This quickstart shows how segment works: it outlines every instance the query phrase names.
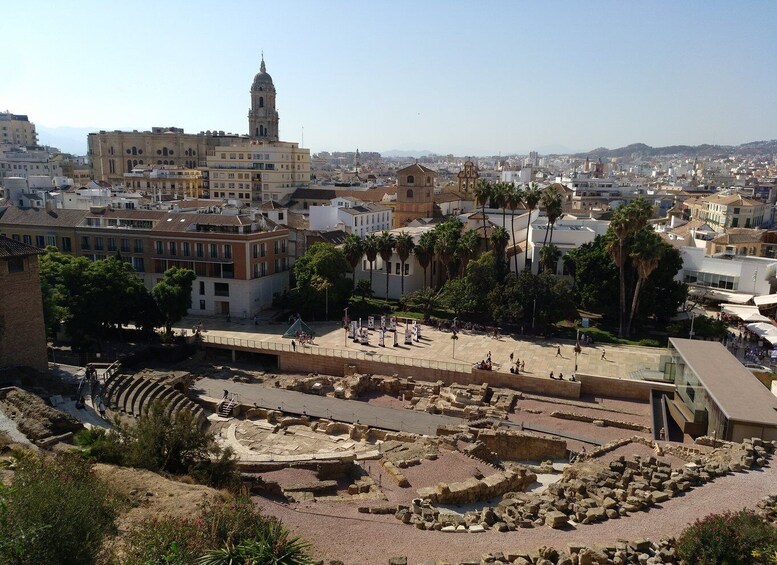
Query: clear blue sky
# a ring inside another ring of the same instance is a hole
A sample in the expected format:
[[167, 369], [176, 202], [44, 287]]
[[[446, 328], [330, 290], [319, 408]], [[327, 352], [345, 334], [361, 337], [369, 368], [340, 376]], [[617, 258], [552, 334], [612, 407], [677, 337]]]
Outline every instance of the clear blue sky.
[[416, 149], [464, 155], [503, 154], [561, 146], [576, 150], [643, 142], [653, 145], [714, 143], [733, 144], [777, 137], [777, 1], [760, 1], [467, 1], [198, 1], [65, 1], [5, 0], [0, 17], [0, 109], [29, 115], [38, 125], [142, 130], [157, 125], [176, 125], [192, 132], [209, 129], [246, 133], [250, 86], [263, 52], [277, 90], [282, 140], [299, 140], [304, 125], [304, 143], [314, 151]]

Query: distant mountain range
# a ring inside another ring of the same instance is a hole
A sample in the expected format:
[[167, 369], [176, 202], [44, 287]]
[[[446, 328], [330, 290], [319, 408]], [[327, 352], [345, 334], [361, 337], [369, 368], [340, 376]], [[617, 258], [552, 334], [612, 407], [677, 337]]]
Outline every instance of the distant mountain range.
[[409, 157], [416, 158], [429, 156], [436, 154], [428, 150], [395, 150], [381, 151], [380, 153], [382, 157], [396, 158], [399, 157]]
[[76, 155], [86, 155], [87, 151], [87, 133], [99, 131], [100, 128], [57, 127], [47, 127], [36, 123], [36, 129], [40, 144], [55, 147], [66, 153], [70, 153]]
[[678, 145], [659, 147], [652, 147], [643, 143], [637, 143], [615, 149], [600, 147], [587, 152], [577, 153], [574, 157], [597, 159], [601, 157], [602, 159], [629, 157], [656, 157], [682, 154], [691, 157], [710, 157], [738, 155], [743, 156], [769, 155], [777, 153], [777, 139], [768, 141], [756, 141], [735, 146], [703, 144], [698, 146]]

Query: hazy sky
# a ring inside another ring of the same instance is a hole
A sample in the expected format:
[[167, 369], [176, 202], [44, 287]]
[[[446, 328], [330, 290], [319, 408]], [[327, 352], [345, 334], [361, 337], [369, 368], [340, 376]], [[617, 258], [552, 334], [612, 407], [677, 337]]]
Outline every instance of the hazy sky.
[[138, 130], [173, 125], [192, 132], [209, 129], [246, 133], [250, 83], [259, 68], [261, 50], [277, 90], [281, 140], [299, 141], [304, 126], [304, 144], [314, 151], [415, 149], [468, 155], [503, 154], [562, 146], [576, 150], [643, 142], [653, 145], [714, 143], [733, 144], [777, 137], [777, 2], [715, 1], [436, 1], [228, 1], [66, 1], [3, 0], [0, 21], [0, 109], [29, 115], [38, 125]]

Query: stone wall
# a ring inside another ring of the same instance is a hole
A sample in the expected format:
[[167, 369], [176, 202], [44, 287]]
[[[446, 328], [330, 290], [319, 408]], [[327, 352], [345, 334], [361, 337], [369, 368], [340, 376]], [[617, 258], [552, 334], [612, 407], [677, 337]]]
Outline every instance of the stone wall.
[[670, 393], [674, 393], [674, 384], [664, 383], [640, 380], [608, 377], [577, 373], [576, 376], [581, 385], [581, 393], [588, 395], [610, 397], [629, 400], [644, 401], [649, 401], [652, 389]]
[[568, 455], [566, 441], [558, 439], [544, 437], [523, 432], [514, 431], [485, 429], [478, 432], [477, 440], [484, 444], [491, 451], [504, 461], [519, 461], [523, 460], [540, 461], [551, 459], [566, 459]]
[[513, 471], [507, 470], [498, 472], [480, 479], [474, 477], [458, 483], [439, 483], [434, 487], [421, 488], [417, 491], [420, 497], [429, 501], [434, 504], [465, 504], [492, 499], [509, 492], [523, 492], [528, 485], [536, 481], [536, 475], [522, 468]]

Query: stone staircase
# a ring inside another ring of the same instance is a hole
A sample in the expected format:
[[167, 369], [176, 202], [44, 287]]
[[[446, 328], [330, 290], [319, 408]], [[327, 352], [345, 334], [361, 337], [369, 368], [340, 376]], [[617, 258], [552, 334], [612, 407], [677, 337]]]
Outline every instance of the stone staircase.
[[120, 413], [139, 418], [146, 411], [153, 402], [158, 401], [164, 402], [168, 413], [174, 419], [180, 411], [185, 409], [191, 411], [201, 426], [206, 424], [206, 416], [203, 408], [172, 387], [163, 384], [153, 380], [135, 376], [116, 373], [109, 376], [102, 387], [102, 397], [104, 405], [114, 412]]
[[217, 411], [219, 416], [225, 418], [230, 418], [232, 415], [232, 411], [237, 404], [237, 399], [231, 396], [230, 397], [220, 402], [219, 406]]

